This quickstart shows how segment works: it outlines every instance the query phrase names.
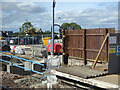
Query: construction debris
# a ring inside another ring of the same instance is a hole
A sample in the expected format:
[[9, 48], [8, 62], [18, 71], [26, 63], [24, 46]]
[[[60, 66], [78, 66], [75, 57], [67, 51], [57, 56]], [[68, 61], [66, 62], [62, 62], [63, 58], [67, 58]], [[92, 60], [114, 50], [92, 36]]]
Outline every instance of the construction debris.
[[15, 49], [15, 53], [22, 55], [26, 54], [25, 53], [25, 50], [19, 46], [18, 45]]
[[0, 81], [2, 81], [2, 85], [3, 85], [8, 88], [26, 88], [28, 87], [23, 87], [19, 84], [16, 84], [13, 80], [13, 78], [18, 77], [21, 75], [13, 74], [3, 71], [0, 71], [0, 76], [1, 74], [2, 78], [0, 78], [1, 80]]
[[11, 50], [9, 45], [4, 45], [0, 47], [0, 51], [10, 51]]

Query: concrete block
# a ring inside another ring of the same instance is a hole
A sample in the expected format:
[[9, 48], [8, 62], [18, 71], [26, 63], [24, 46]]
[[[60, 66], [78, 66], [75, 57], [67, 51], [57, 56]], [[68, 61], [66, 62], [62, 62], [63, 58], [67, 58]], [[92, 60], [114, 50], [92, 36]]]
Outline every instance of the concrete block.
[[25, 51], [25, 54], [28, 55], [32, 55], [32, 51]]
[[8, 64], [7, 67], [7, 72], [10, 73], [10, 66], [12, 65]]
[[[9, 68], [9, 72], [15, 74], [19, 74], [20, 75], [24, 74], [24, 69], [16, 67], [17, 66], [8, 65], [11, 66], [7, 68]], [[20, 65], [20, 64], [18, 65], [24, 67], [24, 65]], [[8, 71], [8, 70], [7, 69], [7, 71]]]
[[[24, 64], [25, 68], [32, 69], [33, 71], [33, 66], [31, 62], [24, 62]], [[27, 71], [29, 70], [24, 70]]]
[[37, 64], [33, 64], [33, 67], [35, 71], [37, 71], [41, 72], [42, 70], [42, 66], [41, 66]]
[[59, 68], [61, 63], [61, 58], [56, 56], [50, 57], [49, 55], [49, 58], [47, 62], [47, 68], [52, 68], [56, 67]]
[[70, 59], [68, 59], [68, 66], [79, 66], [84, 65], [82, 60]]
[[[13, 65], [9, 64], [7, 66], [7, 72], [10, 73], [21, 75], [29, 75], [33, 72], [29, 71], [25, 71], [24, 69], [16, 67], [17, 66], [11, 66]], [[22, 64], [14, 63], [20, 66], [24, 67], [24, 65]]]

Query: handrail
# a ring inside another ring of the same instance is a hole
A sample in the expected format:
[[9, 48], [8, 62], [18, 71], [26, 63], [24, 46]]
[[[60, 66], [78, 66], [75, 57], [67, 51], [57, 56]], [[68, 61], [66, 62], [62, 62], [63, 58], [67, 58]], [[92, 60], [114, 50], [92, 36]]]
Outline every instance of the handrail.
[[43, 66], [45, 65], [43, 64], [32, 61], [22, 58], [16, 56], [3, 54], [1, 55], [7, 56], [13, 58], [11, 57], [19, 59], [33, 63]]
[[14, 66], [24, 69], [37, 73], [43, 75], [43, 73], [33, 70], [20, 66], [13, 63], [12, 62], [1, 59], [0, 60], [1, 61], [6, 62], [12, 64]]

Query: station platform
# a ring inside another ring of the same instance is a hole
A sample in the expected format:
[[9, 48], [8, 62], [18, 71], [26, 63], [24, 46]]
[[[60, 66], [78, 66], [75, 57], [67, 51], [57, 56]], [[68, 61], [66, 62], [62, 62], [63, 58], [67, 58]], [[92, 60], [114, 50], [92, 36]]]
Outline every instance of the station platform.
[[[109, 75], [107, 71], [101, 71], [95, 68], [96, 69], [89, 68], [91, 67], [83, 66], [73, 66], [71, 67], [62, 67], [58, 69], [54, 70], [51, 70], [51, 73], [54, 74], [59, 77], [64, 78], [75, 81], [82, 83], [83, 83], [97, 87], [105, 89], [118, 88], [119, 88], [119, 83], [120, 75], [114, 74]], [[72, 85], [76, 85], [79, 86], [77, 82], [77, 85], [76, 83], [72, 83]], [[70, 84], [72, 82], [66, 82]]]

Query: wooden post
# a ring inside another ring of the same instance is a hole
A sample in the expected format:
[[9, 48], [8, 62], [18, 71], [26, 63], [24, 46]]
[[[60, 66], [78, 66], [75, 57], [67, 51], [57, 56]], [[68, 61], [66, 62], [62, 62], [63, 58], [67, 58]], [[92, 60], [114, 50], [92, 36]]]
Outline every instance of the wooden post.
[[63, 60], [62, 63], [63, 61], [62, 65], [64, 65], [65, 59], [65, 29], [62, 29], [62, 49], [63, 55], [62, 58]]
[[[107, 62], [108, 64], [108, 38], [105, 45], [105, 59]], [[105, 32], [107, 36], [108, 30], [106, 27], [106, 32]]]
[[107, 41], [108, 36], [109, 38], [109, 33], [108, 33], [105, 38], [101, 47], [98, 54], [92, 67], [93, 68], [94, 68], [96, 64], [101, 53], [106, 41]]
[[86, 30], [84, 30], [83, 33], [83, 60], [85, 66], [87, 64], [86, 55]]

